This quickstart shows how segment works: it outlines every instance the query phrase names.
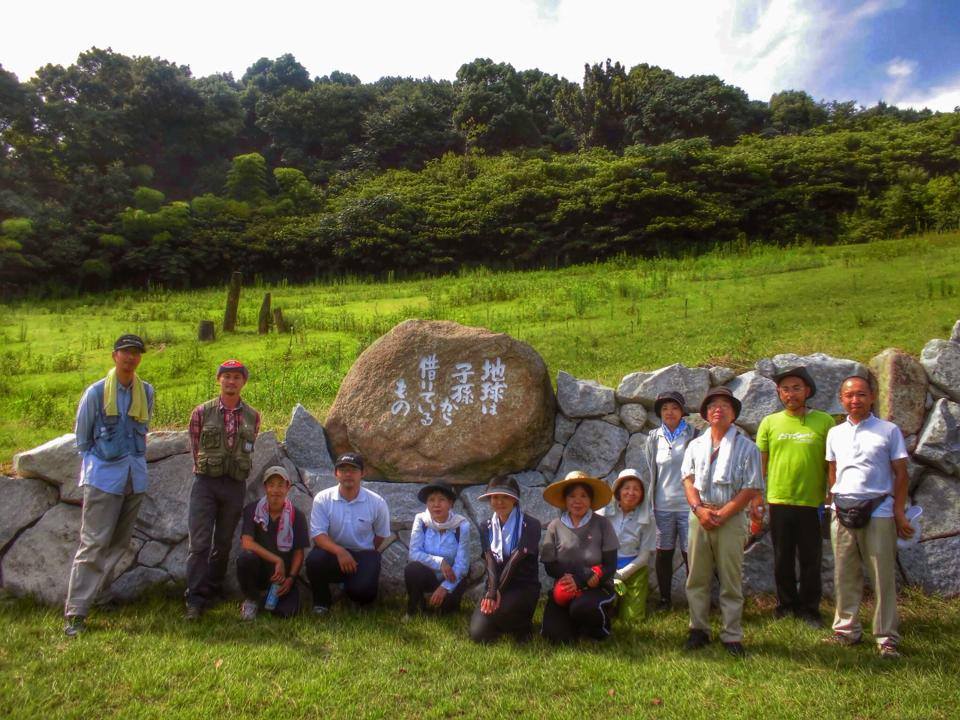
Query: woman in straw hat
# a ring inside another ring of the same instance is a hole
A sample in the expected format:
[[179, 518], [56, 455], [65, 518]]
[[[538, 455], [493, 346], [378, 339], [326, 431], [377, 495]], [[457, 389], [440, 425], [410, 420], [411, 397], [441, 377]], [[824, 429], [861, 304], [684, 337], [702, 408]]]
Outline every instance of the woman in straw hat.
[[648, 561], [656, 543], [656, 530], [650, 506], [649, 479], [642, 477], [636, 469], [628, 468], [620, 473], [612, 488], [614, 501], [600, 511], [612, 524], [619, 540], [615, 588], [619, 596], [617, 614], [620, 622], [630, 626], [645, 615], [648, 590]]
[[600, 641], [610, 635], [610, 609], [615, 596], [613, 584], [617, 561], [618, 538], [610, 521], [595, 512], [609, 503], [613, 495], [606, 483], [583, 472], [573, 471], [562, 480], [547, 487], [543, 494], [544, 500], [562, 511], [561, 516], [548, 525], [541, 547], [541, 557], [548, 575], [557, 581], [548, 599], [543, 618], [542, 635], [550, 642], [567, 644], [581, 635]]
[[520, 491], [516, 480], [506, 475], [491, 480], [483, 494], [477, 498], [489, 501], [492, 513], [490, 518], [481, 525], [480, 534], [482, 553], [486, 566], [486, 591], [471, 619], [469, 632], [473, 641], [485, 643], [492, 642], [504, 633], [512, 635], [519, 641], [528, 640], [531, 634], [531, 623], [540, 592], [538, 569], [538, 546], [541, 529], [540, 521], [523, 512], [520, 506]]

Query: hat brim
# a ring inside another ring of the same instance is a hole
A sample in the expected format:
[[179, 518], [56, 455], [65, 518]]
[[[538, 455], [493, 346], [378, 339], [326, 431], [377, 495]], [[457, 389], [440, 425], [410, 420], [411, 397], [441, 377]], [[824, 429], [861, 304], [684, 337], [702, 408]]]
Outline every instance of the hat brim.
[[707, 408], [711, 400], [718, 398], [722, 398], [730, 402], [734, 409], [734, 422], [739, 416], [742, 409], [742, 404], [740, 400], [733, 396], [720, 393], [718, 394], [708, 394], [704, 399], [700, 407], [700, 415], [705, 421], [707, 418]]
[[488, 499], [496, 495], [501, 495], [509, 497], [513, 499], [518, 503], [520, 502], [520, 497], [508, 489], [502, 488], [499, 488], [487, 491], [476, 498], [479, 500]]
[[434, 484], [428, 484], [420, 489], [416, 495], [420, 503], [426, 503], [431, 494], [438, 492], [441, 493], [452, 503], [456, 501], [456, 496], [453, 490], [446, 486]]
[[137, 349], [142, 353], [146, 353], [146, 348], [141, 344], [130, 342], [132, 343], [126, 343], [115, 347], [113, 351], [118, 351], [124, 349], [134, 348]]
[[686, 417], [688, 414], [682, 403], [673, 398], [664, 398], [654, 402], [654, 413], [659, 420], [661, 417], [661, 411], [664, 404], [671, 402], [678, 405], [681, 409], [681, 417]]
[[643, 494], [641, 498], [640, 504], [642, 504], [648, 492], [647, 483], [644, 478], [643, 478], [638, 475], [625, 475], [627, 476], [618, 477], [611, 488], [612, 494], [615, 500], [619, 491], [623, 484], [633, 479], [639, 483]]
[[591, 509], [595, 511], [607, 506], [613, 497], [613, 493], [609, 485], [601, 479], [587, 476], [560, 480], [549, 485], [543, 492], [543, 499], [549, 504], [562, 510], [566, 509], [564, 494], [565, 487], [576, 484], [582, 484], [591, 487], [593, 491], [593, 499], [591, 503]]
[[790, 368], [774, 375], [770, 378], [778, 385], [784, 379], [788, 377], [796, 377], [802, 380], [810, 389], [810, 393], [808, 399], [813, 397], [817, 391], [816, 384], [812, 377], [806, 369], [802, 367]]

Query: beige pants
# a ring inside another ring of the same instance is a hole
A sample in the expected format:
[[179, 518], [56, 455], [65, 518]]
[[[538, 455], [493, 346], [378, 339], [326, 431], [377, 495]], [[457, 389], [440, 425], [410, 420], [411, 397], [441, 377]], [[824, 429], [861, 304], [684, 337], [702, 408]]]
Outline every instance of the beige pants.
[[71, 569], [64, 615], [69, 616], [86, 616], [102, 587], [110, 577], [117, 562], [127, 550], [144, 493], [133, 494], [129, 479], [125, 495], [109, 494], [89, 485], [85, 486], [81, 520], [80, 543]]
[[740, 642], [743, 637], [741, 621], [743, 605], [742, 578], [743, 553], [747, 534], [747, 521], [745, 513], [739, 513], [715, 530], [705, 531], [695, 515], [691, 513], [689, 519], [689, 542], [688, 553], [689, 571], [686, 583], [686, 592], [690, 615], [690, 629], [710, 631], [709, 613], [711, 585], [715, 570], [720, 580], [720, 608], [722, 623], [720, 638], [722, 642]]
[[834, 579], [835, 583], [836, 607], [833, 631], [860, 640], [862, 628], [859, 618], [859, 608], [864, 583], [863, 570], [865, 566], [875, 595], [875, 606], [872, 624], [873, 635], [878, 644], [895, 644], [899, 641], [896, 599], [896, 526], [893, 518], [872, 518], [864, 528], [854, 530], [844, 527], [834, 518], [830, 527], [835, 561]]

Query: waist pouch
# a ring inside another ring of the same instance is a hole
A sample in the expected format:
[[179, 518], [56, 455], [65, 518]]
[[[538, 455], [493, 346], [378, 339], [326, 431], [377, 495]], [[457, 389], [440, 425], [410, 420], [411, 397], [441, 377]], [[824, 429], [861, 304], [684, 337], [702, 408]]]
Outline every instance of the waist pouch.
[[834, 507], [838, 521], [845, 527], [852, 529], [861, 529], [868, 524], [873, 512], [886, 500], [886, 494], [866, 500], [845, 500], [834, 497]]

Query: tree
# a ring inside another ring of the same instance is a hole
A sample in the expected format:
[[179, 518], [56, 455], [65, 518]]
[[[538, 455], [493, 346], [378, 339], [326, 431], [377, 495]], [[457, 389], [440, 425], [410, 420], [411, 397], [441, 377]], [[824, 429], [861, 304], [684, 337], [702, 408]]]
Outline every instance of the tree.
[[267, 169], [264, 157], [259, 152], [236, 156], [233, 160], [226, 179], [225, 192], [229, 198], [248, 203], [253, 206], [261, 204], [267, 200]]
[[512, 65], [479, 58], [459, 68], [455, 85], [459, 94], [459, 99], [453, 113], [453, 120], [456, 127], [466, 138], [467, 146], [494, 153], [518, 147], [537, 147], [543, 142], [533, 113], [526, 105], [526, 97], [523, 84]]
[[772, 94], [769, 105], [771, 126], [781, 133], [797, 134], [824, 124], [828, 121], [829, 112], [824, 103], [816, 103], [811, 96], [804, 91], [787, 90]]

